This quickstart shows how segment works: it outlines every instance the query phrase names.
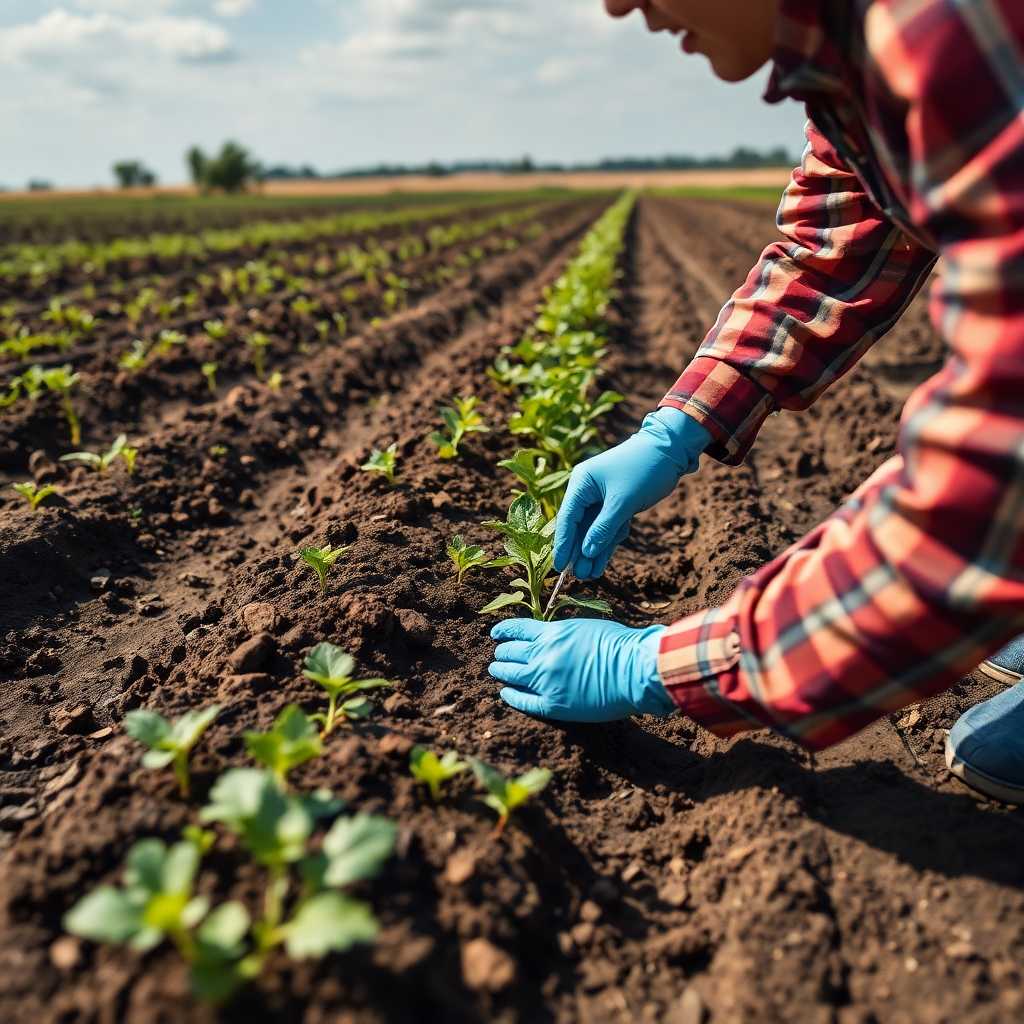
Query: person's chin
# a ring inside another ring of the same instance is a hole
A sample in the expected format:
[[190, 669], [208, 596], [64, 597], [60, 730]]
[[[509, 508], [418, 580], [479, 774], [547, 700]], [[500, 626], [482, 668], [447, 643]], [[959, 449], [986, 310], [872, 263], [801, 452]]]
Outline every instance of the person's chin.
[[745, 63], [719, 55], [709, 54], [707, 56], [713, 72], [720, 79], [728, 83], [737, 83], [747, 79], [757, 72], [758, 68], [751, 68]]

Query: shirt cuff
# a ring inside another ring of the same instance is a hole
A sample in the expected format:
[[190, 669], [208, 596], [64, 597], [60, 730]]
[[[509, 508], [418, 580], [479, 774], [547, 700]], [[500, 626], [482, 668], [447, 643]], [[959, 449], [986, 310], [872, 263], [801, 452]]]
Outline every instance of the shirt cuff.
[[697, 355], [658, 406], [675, 408], [685, 413], [702, 425], [713, 438], [705, 453], [725, 464], [736, 465], [742, 463], [766, 417], [776, 408], [769, 392], [728, 364], [714, 357]]
[[690, 718], [719, 737], [726, 738], [751, 729], [763, 728], [767, 723], [751, 719], [720, 694], [722, 689], [730, 690], [738, 675], [741, 649], [734, 616], [723, 607], [696, 613], [667, 627], [660, 639], [658, 669], [666, 689], [678, 708]]

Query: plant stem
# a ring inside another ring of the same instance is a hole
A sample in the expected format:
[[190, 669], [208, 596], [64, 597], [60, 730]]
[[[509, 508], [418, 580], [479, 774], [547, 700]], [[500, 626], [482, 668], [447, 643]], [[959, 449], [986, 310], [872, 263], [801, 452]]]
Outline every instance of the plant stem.
[[190, 794], [190, 782], [188, 764], [188, 751], [181, 751], [176, 754], [174, 759], [173, 766], [174, 774], [179, 786], [180, 794], [183, 798], [188, 798]]
[[336, 721], [338, 693], [329, 691], [329, 700], [328, 709], [324, 726], [321, 736], [325, 737], [331, 733], [335, 727]]
[[75, 446], [81, 444], [81, 428], [79, 419], [72, 405], [69, 392], [65, 391], [62, 395], [62, 402], [66, 417], [68, 421], [70, 429], [70, 443]]

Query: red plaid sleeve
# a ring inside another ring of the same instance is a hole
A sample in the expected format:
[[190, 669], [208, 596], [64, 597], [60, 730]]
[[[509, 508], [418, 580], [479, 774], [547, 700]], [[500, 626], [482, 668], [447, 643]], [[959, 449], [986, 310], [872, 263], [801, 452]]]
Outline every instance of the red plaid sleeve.
[[667, 687], [680, 708], [722, 736], [761, 724], [772, 727], [814, 750], [839, 741], [878, 717], [943, 690], [1024, 629], [1024, 119], [1019, 112], [1024, 86], [1024, 6], [1013, 0], [955, 6], [925, 1], [909, 4], [874, 3], [866, 27], [873, 58], [903, 116], [911, 212], [916, 224], [939, 244], [944, 263], [932, 300], [932, 318], [950, 346], [948, 365], [910, 397], [901, 422], [900, 455], [883, 465], [833, 517], [738, 588], [725, 606], [675, 623], [663, 636], [659, 665]]
[[745, 282], [725, 307], [695, 357], [660, 404], [682, 410], [703, 424], [713, 438], [707, 454], [727, 464], [741, 463], [768, 414], [779, 409], [799, 410], [808, 407], [829, 385], [843, 375], [892, 326], [918, 291], [934, 263], [934, 256], [883, 217], [854, 174], [812, 122], [807, 125], [808, 148], [783, 197], [777, 221], [785, 240], [769, 245]]

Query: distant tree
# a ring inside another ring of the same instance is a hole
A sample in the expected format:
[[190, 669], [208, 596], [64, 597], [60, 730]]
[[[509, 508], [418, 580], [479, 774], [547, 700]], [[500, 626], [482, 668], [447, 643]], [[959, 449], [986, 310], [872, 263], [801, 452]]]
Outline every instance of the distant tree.
[[48, 181], [40, 179], [33, 179], [29, 181], [27, 186], [29, 191], [34, 192], [51, 191], [53, 188], [53, 184]]
[[147, 187], [153, 186], [157, 180], [156, 175], [137, 160], [126, 160], [114, 164], [113, 172], [120, 188]]
[[228, 193], [242, 192], [251, 182], [259, 182], [262, 178], [262, 169], [258, 162], [252, 159], [248, 151], [236, 142], [228, 141], [222, 147], [219, 154], [210, 158], [196, 145], [186, 153], [186, 161], [194, 183], [203, 191], [218, 189]]

